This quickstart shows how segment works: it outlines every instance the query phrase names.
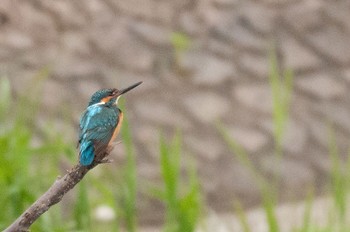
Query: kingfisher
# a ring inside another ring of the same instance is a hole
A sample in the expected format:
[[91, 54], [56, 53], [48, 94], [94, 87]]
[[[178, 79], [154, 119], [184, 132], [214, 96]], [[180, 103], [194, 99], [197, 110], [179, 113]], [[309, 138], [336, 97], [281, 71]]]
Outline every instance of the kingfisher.
[[123, 113], [118, 107], [118, 101], [121, 95], [133, 89], [143, 82], [139, 82], [121, 90], [114, 88], [106, 89], [102, 89], [94, 93], [91, 98], [85, 111], [82, 115], [80, 121], [80, 129], [78, 147], [79, 145], [79, 161], [82, 166], [90, 166], [94, 161], [99, 162], [103, 162], [103, 160], [113, 147], [112, 144], [120, 130], [123, 119]]

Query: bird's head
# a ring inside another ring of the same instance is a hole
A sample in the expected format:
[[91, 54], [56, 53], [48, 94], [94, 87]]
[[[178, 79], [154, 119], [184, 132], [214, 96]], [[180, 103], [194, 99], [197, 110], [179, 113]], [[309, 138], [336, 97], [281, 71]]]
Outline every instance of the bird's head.
[[138, 82], [124, 89], [120, 90], [116, 89], [117, 88], [103, 89], [99, 90], [93, 94], [88, 105], [90, 106], [96, 104], [109, 104], [107, 105], [117, 104], [119, 97], [125, 93], [136, 87], [142, 83], [143, 82]]

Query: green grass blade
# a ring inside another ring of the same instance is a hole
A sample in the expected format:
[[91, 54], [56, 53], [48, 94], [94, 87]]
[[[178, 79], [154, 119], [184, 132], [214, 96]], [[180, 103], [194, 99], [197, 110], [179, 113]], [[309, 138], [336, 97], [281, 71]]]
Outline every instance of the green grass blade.
[[125, 150], [126, 151], [127, 161], [126, 165], [124, 169], [124, 179], [125, 181], [122, 188], [122, 192], [124, 204], [124, 208], [125, 222], [127, 231], [131, 232], [135, 232], [137, 229], [136, 201], [137, 191], [136, 163], [136, 160], [134, 148], [128, 120], [127, 119], [125, 111], [124, 112], [124, 117], [122, 129], [122, 137]]
[[[178, 158], [173, 156], [172, 151], [172, 147], [168, 146], [165, 141], [164, 137], [161, 136], [160, 145], [160, 150], [161, 168], [161, 172], [165, 186], [165, 193], [167, 201], [168, 205], [169, 203], [169, 208], [172, 209], [176, 208], [178, 186], [179, 172], [179, 167]], [[176, 155], [178, 154], [173, 154]]]
[[252, 161], [250, 160], [249, 155], [229, 134], [225, 127], [219, 123], [217, 123], [217, 127], [219, 132], [228, 146], [230, 150], [235, 156], [241, 164], [249, 170], [257, 184], [258, 184], [261, 191], [266, 187], [263, 187], [269, 183], [269, 181], [265, 180], [265, 178], [264, 177], [254, 165]]
[[270, 53], [270, 65], [269, 80], [271, 88], [272, 93], [273, 107], [273, 114], [274, 130], [275, 148], [276, 154], [279, 158], [282, 154], [282, 147], [283, 137], [288, 119], [289, 113], [289, 109], [293, 84], [293, 75], [292, 70], [288, 69], [284, 72], [284, 76], [282, 80], [281, 80], [279, 72], [277, 57], [274, 48]]
[[6, 112], [8, 112], [8, 109], [11, 103], [11, 89], [9, 80], [5, 77], [0, 77], [0, 120], [3, 120], [6, 115]]
[[201, 208], [202, 202], [200, 192], [200, 188], [199, 181], [197, 175], [197, 170], [192, 159], [188, 163], [188, 167], [189, 185], [188, 183], [189, 188], [187, 193], [181, 198], [179, 203], [180, 207], [180, 217], [181, 223], [179, 227], [179, 231], [188, 231], [190, 232], [195, 230], [198, 223], [201, 212], [202, 206]]
[[88, 193], [86, 186], [86, 184], [83, 180], [78, 186], [77, 198], [76, 203], [74, 209], [74, 217], [76, 224], [76, 229], [79, 230], [89, 230], [91, 224], [90, 211], [90, 206], [89, 202]]
[[247, 218], [246, 214], [241, 204], [237, 198], [234, 202], [234, 208], [237, 216], [241, 225], [242, 229], [243, 232], [251, 232], [252, 230], [250, 228]]
[[196, 169], [193, 161], [187, 159], [187, 171], [188, 181], [186, 185], [182, 185], [180, 172], [181, 168], [180, 164], [181, 164], [182, 149], [181, 136], [178, 132], [169, 145], [161, 134], [160, 139], [160, 158], [161, 174], [164, 184], [164, 189], [155, 191], [155, 196], [165, 203], [166, 213], [165, 224], [162, 231], [169, 232], [182, 232], [180, 231], [190, 232], [195, 231], [197, 225], [201, 214], [202, 204], [199, 182]]
[[310, 191], [307, 197], [305, 207], [303, 218], [303, 221], [302, 226], [300, 230], [297, 231], [301, 232], [310, 232], [312, 227], [311, 226], [311, 212], [313, 200], [313, 191]]
[[165, 187], [164, 192], [166, 208], [166, 220], [165, 231], [176, 231], [175, 224], [176, 226], [177, 214], [176, 209], [178, 208], [177, 201], [177, 197], [178, 175], [177, 177], [178, 170], [174, 170], [180, 165], [178, 164], [174, 164], [171, 160], [172, 156], [171, 151], [171, 147], [167, 145], [163, 136], [161, 136], [160, 143], [160, 153], [161, 169], [161, 173]]
[[263, 207], [267, 221], [269, 229], [270, 232], [276, 232], [280, 231], [278, 221], [276, 215], [276, 210], [277, 201], [276, 203], [277, 198], [274, 186], [269, 186], [268, 184], [264, 184], [263, 187], [262, 193], [263, 201]]
[[347, 204], [347, 198], [346, 200], [347, 195], [347, 191], [348, 181], [346, 178], [346, 176], [343, 171], [344, 167], [342, 166], [342, 162], [340, 159], [338, 150], [335, 139], [335, 135], [333, 130], [331, 126], [329, 128], [328, 141], [329, 139], [329, 152], [332, 163], [331, 174], [331, 183], [334, 202], [336, 207], [337, 211], [339, 214], [341, 221], [344, 221], [345, 219]]

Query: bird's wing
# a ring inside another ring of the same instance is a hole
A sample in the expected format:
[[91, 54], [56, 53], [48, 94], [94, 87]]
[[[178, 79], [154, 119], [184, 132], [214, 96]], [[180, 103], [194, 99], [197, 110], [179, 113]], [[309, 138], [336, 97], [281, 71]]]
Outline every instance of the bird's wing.
[[90, 106], [83, 115], [80, 121], [80, 130], [79, 143], [81, 144], [85, 142], [93, 142], [95, 150], [95, 155], [97, 155], [101, 152], [104, 152], [109, 142], [113, 135], [113, 133], [118, 124], [120, 111], [116, 107], [115, 109], [103, 106], [104, 105], [97, 105], [95, 106]]

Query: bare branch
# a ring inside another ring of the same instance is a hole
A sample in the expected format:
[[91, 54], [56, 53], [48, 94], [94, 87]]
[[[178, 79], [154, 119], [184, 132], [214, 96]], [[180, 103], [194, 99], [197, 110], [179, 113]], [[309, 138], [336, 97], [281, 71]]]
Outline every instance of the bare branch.
[[18, 218], [6, 229], [5, 228], [4, 232], [28, 232], [31, 225], [44, 213], [52, 206], [56, 204], [61, 201], [64, 195], [70, 190], [78, 183], [80, 182], [88, 171], [96, 166], [99, 163], [94, 163], [88, 167], [82, 166], [79, 164], [75, 166], [70, 170], [63, 177], [59, 177], [45, 193], [35, 202]]

